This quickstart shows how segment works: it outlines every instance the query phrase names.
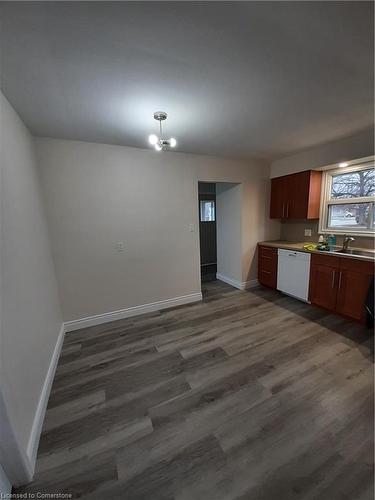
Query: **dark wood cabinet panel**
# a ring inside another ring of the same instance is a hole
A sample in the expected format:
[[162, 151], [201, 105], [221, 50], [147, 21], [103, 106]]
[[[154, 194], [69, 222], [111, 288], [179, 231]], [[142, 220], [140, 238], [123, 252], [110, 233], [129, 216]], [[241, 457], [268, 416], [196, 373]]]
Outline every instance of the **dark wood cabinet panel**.
[[355, 259], [333, 257], [324, 255], [313, 255], [311, 260], [310, 279], [310, 301], [314, 304], [352, 319], [360, 321], [364, 321], [365, 317], [365, 312], [364, 305], [371, 279], [374, 272], [374, 263]]
[[337, 278], [339, 273], [337, 268], [324, 265], [312, 264], [310, 270], [310, 283], [309, 294], [311, 303], [332, 311], [334, 311], [336, 306], [337, 290]]
[[309, 195], [307, 209], [307, 219], [318, 219], [320, 215], [320, 202], [321, 196], [322, 176], [322, 172], [318, 171], [310, 171]]
[[288, 187], [287, 192], [287, 214], [286, 218], [293, 219], [306, 219], [307, 217], [308, 202], [309, 196], [309, 184], [310, 172], [307, 171], [287, 176], [287, 183]]
[[277, 281], [277, 261], [278, 257], [276, 248], [267, 247], [263, 246], [258, 246], [258, 280], [261, 284], [271, 288], [276, 289]]
[[322, 254], [312, 254], [311, 257], [311, 265], [317, 265], [324, 266], [333, 267], [338, 269], [340, 266], [340, 257], [337, 257], [328, 255], [324, 255], [324, 251]]
[[276, 178], [271, 179], [271, 189], [270, 218], [289, 219], [312, 219], [319, 218], [321, 179], [322, 173], [309, 170]]
[[369, 275], [373, 275], [374, 271], [374, 262], [356, 259], [350, 258], [337, 258], [340, 263], [340, 269], [343, 271], [354, 271]]
[[258, 247], [259, 251], [259, 255], [263, 257], [271, 257], [276, 255], [277, 257], [277, 248], [266, 246], [259, 245]]
[[271, 189], [270, 212], [270, 218], [280, 219], [284, 218], [285, 210], [285, 177], [279, 177], [277, 178], [271, 179]]
[[311, 171], [305, 171], [291, 175], [288, 181], [288, 186], [287, 195], [290, 200], [288, 203], [287, 218], [292, 219], [310, 219], [319, 218], [321, 181], [321, 172]]
[[338, 286], [337, 297], [336, 312], [345, 316], [361, 321], [365, 321], [365, 312], [364, 305], [370, 284], [374, 271], [374, 266], [372, 263], [346, 259], [348, 262], [342, 262], [342, 266], [340, 266], [340, 273], [338, 279]]

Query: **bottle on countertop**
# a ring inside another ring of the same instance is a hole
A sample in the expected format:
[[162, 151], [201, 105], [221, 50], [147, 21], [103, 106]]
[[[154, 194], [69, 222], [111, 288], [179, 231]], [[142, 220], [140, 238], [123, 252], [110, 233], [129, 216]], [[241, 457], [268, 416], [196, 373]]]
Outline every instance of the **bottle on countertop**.
[[326, 239], [323, 235], [320, 235], [319, 238], [317, 248], [317, 250], [324, 251], [328, 251], [329, 249], [328, 243]]
[[329, 251], [334, 251], [334, 250], [336, 243], [336, 236], [333, 234], [329, 234], [327, 241], [329, 249]]

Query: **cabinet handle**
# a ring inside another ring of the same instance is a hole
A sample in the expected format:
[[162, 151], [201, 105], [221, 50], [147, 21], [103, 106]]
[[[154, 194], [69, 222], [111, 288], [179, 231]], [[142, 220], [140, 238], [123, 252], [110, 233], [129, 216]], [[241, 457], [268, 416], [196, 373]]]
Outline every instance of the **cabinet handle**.
[[331, 287], [334, 288], [335, 280], [336, 271], [334, 269], [332, 272], [332, 282]]
[[285, 203], [283, 203], [282, 216], [282, 218], [284, 218], [285, 212]]
[[342, 271], [340, 271], [339, 278], [338, 288], [340, 291], [341, 286], [342, 276]]
[[289, 203], [287, 203], [286, 208], [287, 206], [286, 211], [286, 218], [288, 218], [289, 214]]
[[269, 271], [261, 270], [262, 273], [267, 274], [271, 274], [271, 272]]

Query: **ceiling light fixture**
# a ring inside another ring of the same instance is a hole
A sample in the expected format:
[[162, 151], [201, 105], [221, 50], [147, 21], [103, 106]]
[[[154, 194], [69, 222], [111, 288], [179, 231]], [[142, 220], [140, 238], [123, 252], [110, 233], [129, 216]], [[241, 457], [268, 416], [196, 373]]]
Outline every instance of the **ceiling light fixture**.
[[155, 135], [156, 134], [151, 134], [148, 139], [149, 143], [154, 147], [156, 151], [169, 150], [167, 149], [176, 147], [177, 143], [176, 139], [173, 136], [169, 139], [164, 139], [162, 131], [162, 121], [167, 120], [167, 113], [160, 111], [154, 113], [154, 119], [159, 121], [159, 136]]
[[341, 168], [347, 167], [348, 165], [348, 163], [346, 162], [342, 162], [337, 165]]

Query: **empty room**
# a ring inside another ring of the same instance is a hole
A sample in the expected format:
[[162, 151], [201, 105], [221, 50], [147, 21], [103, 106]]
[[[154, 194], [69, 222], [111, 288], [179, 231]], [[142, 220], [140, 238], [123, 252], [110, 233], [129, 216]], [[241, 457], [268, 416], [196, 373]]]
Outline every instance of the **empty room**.
[[375, 233], [374, 108], [374, 3], [370, 1], [0, 1], [0, 499], [197, 500], [372, 500], [374, 496], [374, 372], [373, 368]]

